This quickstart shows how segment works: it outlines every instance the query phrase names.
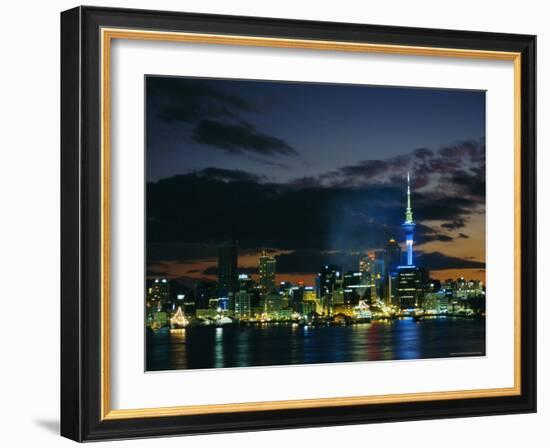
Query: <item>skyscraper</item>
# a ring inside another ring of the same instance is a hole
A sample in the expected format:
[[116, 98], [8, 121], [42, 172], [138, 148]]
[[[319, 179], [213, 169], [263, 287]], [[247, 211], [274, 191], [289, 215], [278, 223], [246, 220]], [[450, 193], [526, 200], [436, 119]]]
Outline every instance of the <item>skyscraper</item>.
[[234, 310], [235, 316], [241, 319], [250, 317], [251, 309], [251, 294], [246, 291], [241, 290], [235, 294], [234, 305]]
[[359, 270], [360, 272], [370, 274], [372, 271], [375, 259], [374, 254], [371, 253], [362, 257], [359, 262]]
[[147, 301], [148, 308], [151, 308], [152, 311], [160, 311], [162, 310], [167, 311], [170, 307], [170, 288], [169, 281], [165, 278], [160, 279], [156, 278], [153, 282], [148, 290]]
[[387, 273], [396, 272], [397, 268], [401, 263], [401, 247], [397, 243], [395, 239], [391, 238], [386, 245], [384, 249], [384, 265]]
[[421, 306], [422, 290], [422, 285], [418, 269], [413, 266], [400, 266], [398, 270], [396, 288], [399, 304], [402, 309], [411, 309]]
[[341, 281], [343, 277], [342, 270], [341, 266], [330, 264], [322, 267], [319, 274], [320, 280], [320, 293], [321, 297], [325, 295], [330, 294], [337, 288], [337, 283]]
[[226, 297], [233, 296], [237, 289], [237, 274], [238, 252], [236, 240], [222, 242], [218, 247], [218, 289], [220, 297]]
[[259, 276], [261, 291], [265, 294], [275, 290], [276, 261], [274, 257], [270, 256], [263, 250], [261, 255], [259, 259]]
[[407, 205], [405, 215], [405, 220], [402, 226], [404, 228], [406, 237], [406, 266], [413, 266], [413, 247], [414, 233], [415, 223], [413, 220], [413, 215], [411, 206], [410, 187], [410, 176], [407, 172]]

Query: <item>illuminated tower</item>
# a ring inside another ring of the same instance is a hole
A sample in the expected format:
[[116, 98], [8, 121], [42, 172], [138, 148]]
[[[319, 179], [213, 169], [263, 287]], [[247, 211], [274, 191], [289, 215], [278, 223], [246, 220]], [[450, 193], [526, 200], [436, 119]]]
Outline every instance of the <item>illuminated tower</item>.
[[407, 172], [407, 206], [405, 214], [405, 220], [402, 226], [404, 228], [406, 237], [406, 266], [413, 266], [413, 249], [414, 233], [415, 223], [413, 220], [413, 215], [411, 207], [410, 190], [410, 176]]

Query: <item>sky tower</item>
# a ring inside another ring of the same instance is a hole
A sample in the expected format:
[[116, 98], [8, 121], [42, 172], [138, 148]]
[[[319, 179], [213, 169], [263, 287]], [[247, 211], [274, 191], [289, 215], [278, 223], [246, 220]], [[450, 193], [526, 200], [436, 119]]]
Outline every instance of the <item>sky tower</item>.
[[410, 190], [410, 176], [407, 172], [407, 205], [405, 215], [405, 220], [402, 226], [404, 228], [406, 236], [406, 266], [413, 266], [413, 249], [414, 233], [415, 223], [413, 219], [413, 215], [411, 207]]

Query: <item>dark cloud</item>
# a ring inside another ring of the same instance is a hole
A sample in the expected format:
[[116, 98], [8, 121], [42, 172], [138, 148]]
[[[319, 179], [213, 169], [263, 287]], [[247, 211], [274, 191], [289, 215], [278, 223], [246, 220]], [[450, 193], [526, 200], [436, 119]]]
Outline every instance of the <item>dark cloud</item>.
[[[401, 225], [404, 218], [404, 193], [402, 188], [384, 185], [367, 185], [360, 188], [319, 186], [314, 180], [288, 184], [275, 184], [253, 174], [237, 170], [209, 168], [203, 170], [176, 176], [147, 184], [147, 205], [148, 257], [152, 259], [185, 260], [213, 258], [217, 256], [217, 245], [221, 240], [236, 237], [242, 250], [254, 251], [263, 246], [286, 250], [350, 251], [382, 247], [389, 238], [400, 239], [403, 232]], [[435, 241], [450, 242], [454, 237], [422, 222], [428, 220], [439, 220], [452, 222], [468, 212], [469, 201], [459, 199], [451, 201], [419, 194], [414, 205], [416, 216], [421, 217], [416, 227], [415, 238], [417, 245]]]
[[413, 150], [412, 154], [417, 158], [422, 159], [428, 159], [432, 158], [434, 155], [434, 151], [428, 148], [418, 148], [414, 150]]
[[462, 192], [465, 196], [483, 198], [485, 197], [485, 172], [484, 174], [485, 165], [469, 172], [462, 170], [458, 170], [451, 174], [447, 179], [451, 185], [454, 185], [457, 191]]
[[259, 176], [255, 174], [240, 170], [232, 170], [220, 168], [215, 168], [211, 167], [195, 172], [198, 176], [207, 178], [213, 180], [225, 182], [238, 182], [257, 183], [265, 179], [263, 176]]
[[165, 277], [169, 275], [168, 272], [161, 270], [157, 270], [149, 268], [146, 271], [146, 275], [148, 278], [157, 277]]
[[331, 251], [331, 252], [315, 250], [299, 250], [288, 253], [281, 254], [276, 257], [277, 263], [277, 272], [282, 274], [291, 273], [296, 273], [311, 274], [318, 273], [321, 267], [328, 264], [334, 264], [341, 267], [343, 271], [352, 270], [357, 270], [359, 264], [360, 254], [356, 252], [340, 251]]
[[[177, 240], [172, 239], [173, 234], [169, 234], [167, 239], [152, 238], [153, 234], [148, 229], [147, 246], [146, 253], [148, 264], [155, 264], [163, 261], [190, 262], [197, 260], [208, 259], [214, 259], [217, 255], [217, 245], [214, 243]], [[162, 223], [158, 222], [154, 224], [148, 224], [154, 228]], [[163, 229], [166, 226], [162, 224]], [[165, 217], [160, 220], [164, 221]]]
[[[286, 184], [278, 184], [249, 172], [212, 167], [147, 184], [147, 204], [148, 260], [186, 260], [216, 258], [218, 242], [233, 237], [238, 238], [240, 250], [251, 251], [266, 247], [293, 251], [293, 257], [281, 258], [281, 266], [304, 257], [298, 265], [315, 271], [322, 259], [313, 255], [330, 251], [341, 253], [381, 248], [389, 238], [402, 239], [405, 201], [405, 176], [409, 167], [432, 166], [438, 162], [438, 172], [413, 171], [413, 210], [416, 221], [415, 240], [417, 247], [430, 242], [449, 242], [470, 237], [464, 233], [453, 235], [448, 232], [465, 228], [471, 215], [484, 211], [485, 185], [484, 145], [467, 142], [442, 148], [436, 152], [422, 147], [404, 155], [384, 160], [365, 161], [316, 177], [303, 177]], [[232, 151], [237, 151], [237, 137], [224, 139], [219, 136], [220, 142]], [[260, 139], [266, 152], [273, 151], [273, 141]]]
[[483, 268], [485, 268], [485, 263], [446, 255], [440, 252], [432, 252], [428, 253], [420, 252], [416, 254], [417, 264], [421, 266], [425, 266], [432, 270], [449, 269]]
[[237, 124], [229, 124], [211, 120], [201, 120], [193, 130], [192, 134], [192, 138], [198, 143], [204, 144], [227, 152], [233, 154], [254, 153], [266, 156], [282, 155], [289, 156], [297, 156], [297, 151], [281, 139], [260, 132], [251, 124], [244, 122]]
[[[258, 272], [258, 268], [256, 267], [238, 267], [238, 272], [242, 274], [257, 274]], [[205, 269], [201, 272], [205, 275], [212, 276], [216, 276], [218, 273], [218, 268], [217, 266], [213, 266]]]
[[410, 172], [412, 177], [412, 188], [416, 191], [426, 188], [446, 201], [450, 197], [461, 197], [468, 200], [483, 203], [485, 196], [485, 145], [483, 140], [479, 141], [465, 141], [443, 147], [436, 151], [426, 148], [418, 148], [408, 153], [399, 155], [384, 159], [364, 160], [352, 165], [345, 165], [327, 175], [328, 183], [334, 185], [361, 186], [373, 184], [382, 184], [402, 186], [407, 173]]
[[240, 97], [214, 88], [203, 80], [185, 78], [147, 77], [147, 85], [149, 102], [148, 106], [155, 111], [155, 115], [162, 121], [171, 124], [179, 122], [188, 123], [196, 123], [205, 118], [235, 117], [240, 112], [246, 112], [254, 109], [252, 104]]
[[449, 230], [453, 230], [465, 227], [466, 223], [467, 222], [463, 219], [457, 219], [451, 222], [448, 222], [441, 224], [441, 227], [446, 229]]
[[446, 234], [442, 233], [438, 231], [437, 227], [432, 227], [418, 223], [417, 224], [415, 230], [415, 240], [416, 244], [422, 244], [434, 241], [447, 242], [453, 241], [454, 238]]
[[[259, 155], [263, 157], [286, 156], [297, 156], [297, 151], [282, 139], [262, 132], [246, 120], [243, 115], [256, 110], [253, 104], [240, 96], [216, 89], [202, 79], [147, 77], [147, 85], [148, 141], [152, 143], [155, 138], [159, 138], [158, 129], [164, 129], [163, 138], [168, 134], [175, 136], [189, 135], [196, 142], [233, 155]], [[262, 163], [270, 163], [270, 161], [263, 159], [254, 159]], [[170, 127], [159, 127], [159, 122]]]

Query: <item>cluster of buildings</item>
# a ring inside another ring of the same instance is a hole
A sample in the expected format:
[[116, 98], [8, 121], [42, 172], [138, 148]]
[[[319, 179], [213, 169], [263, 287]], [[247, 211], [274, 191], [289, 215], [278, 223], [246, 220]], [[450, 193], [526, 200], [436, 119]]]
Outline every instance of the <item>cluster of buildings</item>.
[[356, 270], [344, 271], [340, 265], [328, 264], [320, 267], [313, 286], [302, 283], [276, 282], [277, 260], [264, 250], [258, 258], [257, 281], [249, 274], [238, 271], [238, 246], [235, 240], [223, 242], [218, 248], [218, 281], [201, 281], [195, 288], [172, 292], [169, 279], [153, 279], [148, 286], [146, 303], [148, 324], [152, 326], [163, 326], [177, 318], [180, 323], [183, 316], [205, 323], [257, 322], [276, 321], [309, 321], [317, 319], [329, 322], [348, 322], [368, 320], [372, 318], [390, 318], [410, 315], [414, 316], [447, 314], [458, 315], [483, 315], [485, 310], [485, 289], [481, 281], [468, 281], [463, 278], [441, 282], [430, 278], [427, 268], [414, 265], [413, 249], [415, 224], [411, 206], [410, 181], [407, 177], [407, 204], [403, 226], [405, 236], [405, 249], [404, 253], [394, 238], [390, 239], [382, 250], [361, 256]]

